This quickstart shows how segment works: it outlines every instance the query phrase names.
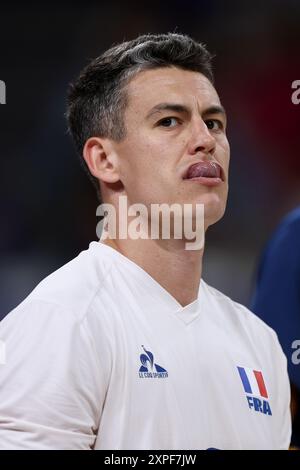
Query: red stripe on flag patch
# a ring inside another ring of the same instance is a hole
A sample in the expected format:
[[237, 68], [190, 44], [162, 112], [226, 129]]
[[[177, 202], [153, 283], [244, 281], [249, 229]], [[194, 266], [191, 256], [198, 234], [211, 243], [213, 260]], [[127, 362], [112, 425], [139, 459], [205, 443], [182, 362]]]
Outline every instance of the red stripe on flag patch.
[[263, 397], [268, 398], [268, 395], [266, 387], [264, 381], [262, 373], [259, 371], [257, 371], [253, 370], [259, 388], [260, 394]]

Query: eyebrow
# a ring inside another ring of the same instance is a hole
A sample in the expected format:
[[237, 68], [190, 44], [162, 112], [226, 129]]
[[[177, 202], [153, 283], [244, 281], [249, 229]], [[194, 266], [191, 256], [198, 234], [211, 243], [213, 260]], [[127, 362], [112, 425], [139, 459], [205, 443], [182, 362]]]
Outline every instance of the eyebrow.
[[[174, 103], [160, 103], [156, 105], [149, 111], [149, 112], [146, 117], [146, 119], [148, 119], [157, 113], [159, 113], [163, 111], [168, 111], [181, 113], [186, 114], [191, 114], [191, 110], [188, 106], [180, 104]], [[226, 116], [226, 112], [223, 106], [221, 105], [212, 105], [204, 110], [202, 113], [203, 116], [214, 114], [220, 114], [224, 115], [225, 118]]]

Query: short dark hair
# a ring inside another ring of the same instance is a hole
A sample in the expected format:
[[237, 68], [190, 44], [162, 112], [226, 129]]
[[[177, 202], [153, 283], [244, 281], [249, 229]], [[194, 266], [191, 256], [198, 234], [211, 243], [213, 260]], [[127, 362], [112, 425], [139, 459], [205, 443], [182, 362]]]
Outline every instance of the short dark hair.
[[174, 66], [186, 70], [200, 72], [213, 83], [213, 76], [211, 63], [212, 57], [204, 45], [185, 35], [173, 33], [166, 34], [149, 34], [140, 36], [133, 40], [121, 43], [111, 48], [89, 63], [82, 71], [77, 79], [70, 86], [68, 91], [66, 116], [68, 121], [68, 127], [84, 167], [96, 188], [99, 196], [99, 182], [91, 175], [82, 155], [85, 143], [91, 136], [107, 137], [120, 142], [126, 135], [124, 120], [124, 113], [127, 103], [126, 85], [138, 72], [158, 68]]

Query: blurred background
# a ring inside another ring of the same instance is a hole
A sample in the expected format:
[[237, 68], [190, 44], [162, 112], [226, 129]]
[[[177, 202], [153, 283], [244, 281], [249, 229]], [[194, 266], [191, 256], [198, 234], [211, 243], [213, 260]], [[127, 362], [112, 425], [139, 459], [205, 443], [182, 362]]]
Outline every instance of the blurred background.
[[249, 304], [258, 258], [266, 241], [282, 216], [300, 202], [300, 158], [299, 151], [300, 107], [291, 103], [291, 83], [300, 77], [300, 2], [296, 0], [243, 1], [191, 0], [116, 2], [112, 0], [86, 3], [68, 2], [37, 4], [31, 1], [25, 5], [14, 1], [1, 3], [0, 53], [0, 79], [6, 82], [8, 104], [0, 106], [1, 207], [0, 256], [0, 318], [21, 301], [42, 278], [75, 256], [96, 237], [96, 199], [93, 188], [82, 170], [66, 130], [64, 115], [66, 90], [69, 83], [87, 62], [113, 44], [146, 32], [184, 32], [205, 43], [215, 55], [214, 64], [217, 88], [228, 113], [229, 121], [228, 134], [232, 149], [229, 203], [224, 219], [208, 232], [204, 278], [240, 303]]
[[119, 2], [108, 0], [95, 2], [34, 3], [2, 2], [0, 9], [0, 79], [6, 83], [7, 105], [0, 105], [0, 186], [1, 190], [0, 271], [0, 320], [27, 295], [40, 280], [88, 247], [89, 242], [96, 239], [96, 214], [97, 200], [93, 188], [80, 166], [78, 158], [67, 134], [64, 116], [67, 86], [87, 62], [114, 44], [148, 32], [181, 32], [205, 43], [215, 56], [214, 63], [216, 86], [229, 117], [228, 135], [231, 147], [230, 194], [225, 218], [208, 232], [204, 271], [206, 281], [241, 303], [250, 305], [259, 258], [268, 239], [282, 217], [300, 203], [300, 107], [291, 103], [292, 82], [300, 78], [300, 0], [233, 1], [172, 0], [144, 2], [136, 1]]

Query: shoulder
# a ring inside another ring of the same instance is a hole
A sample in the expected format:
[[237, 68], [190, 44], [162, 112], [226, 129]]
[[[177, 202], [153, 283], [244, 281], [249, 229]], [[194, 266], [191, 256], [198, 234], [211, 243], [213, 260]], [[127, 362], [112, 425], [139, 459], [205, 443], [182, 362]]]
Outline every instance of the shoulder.
[[262, 320], [245, 306], [235, 301], [215, 288], [204, 282], [204, 288], [210, 301], [215, 307], [214, 312], [224, 324], [224, 328], [228, 328], [236, 331], [239, 335], [243, 335], [253, 339], [256, 344], [260, 342], [266, 346], [270, 347], [270, 346], [281, 350], [275, 331], [271, 328]]
[[289, 249], [295, 253], [295, 249], [300, 246], [299, 244], [300, 228], [300, 207], [298, 207], [290, 212], [284, 217], [275, 230], [273, 235], [269, 243], [269, 248], [277, 248], [279, 244], [281, 248], [286, 246], [286, 249]]
[[300, 206], [299, 206], [287, 214], [282, 221], [280, 225], [280, 226], [284, 226], [294, 228], [300, 230]]
[[40, 321], [44, 316], [52, 315], [64, 321], [80, 322], [86, 315], [93, 300], [105, 287], [106, 280], [108, 279], [114, 261], [108, 256], [106, 251], [99, 249], [97, 242], [92, 242], [87, 250], [83, 251], [75, 258], [48, 276], [39, 283], [24, 301], [8, 314], [1, 323], [17, 317], [23, 317], [26, 313], [26, 320], [30, 321], [28, 314], [34, 317], [38, 314]]
[[[105, 358], [106, 363], [109, 364], [109, 342], [107, 335], [101, 334], [101, 342], [96, 339], [95, 326], [104, 332], [104, 328], [101, 312], [92, 308], [93, 300], [104, 287], [112, 265], [112, 260], [104, 253], [102, 258], [102, 250], [93, 253], [95, 246], [90, 248], [43, 280], [26, 299], [7, 315], [0, 323], [0, 338], [6, 345], [11, 362], [21, 362], [26, 355], [31, 358], [30, 361], [38, 360], [50, 362], [65, 363], [79, 357], [84, 358], [88, 357], [91, 365], [98, 361], [98, 357]], [[99, 351], [99, 355], [95, 355], [95, 351]]]

